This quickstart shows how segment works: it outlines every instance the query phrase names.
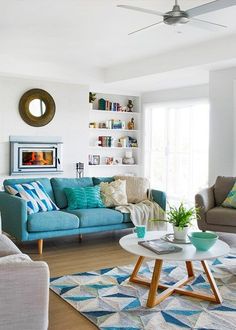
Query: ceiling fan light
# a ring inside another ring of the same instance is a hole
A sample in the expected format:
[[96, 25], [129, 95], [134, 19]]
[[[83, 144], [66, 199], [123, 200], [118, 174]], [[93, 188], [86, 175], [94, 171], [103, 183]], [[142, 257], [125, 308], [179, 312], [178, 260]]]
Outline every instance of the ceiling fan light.
[[178, 12], [169, 12], [164, 15], [164, 19], [163, 19], [165, 24], [170, 25], [185, 24], [189, 22], [189, 18], [186, 12], [182, 11]]

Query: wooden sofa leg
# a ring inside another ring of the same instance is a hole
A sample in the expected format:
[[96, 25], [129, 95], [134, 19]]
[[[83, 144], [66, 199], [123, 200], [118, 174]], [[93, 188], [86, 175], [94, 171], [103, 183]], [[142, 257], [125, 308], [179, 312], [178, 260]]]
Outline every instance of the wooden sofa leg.
[[39, 239], [38, 242], [38, 253], [41, 255], [43, 251], [43, 239]]
[[79, 243], [83, 242], [82, 241], [82, 234], [79, 234]]

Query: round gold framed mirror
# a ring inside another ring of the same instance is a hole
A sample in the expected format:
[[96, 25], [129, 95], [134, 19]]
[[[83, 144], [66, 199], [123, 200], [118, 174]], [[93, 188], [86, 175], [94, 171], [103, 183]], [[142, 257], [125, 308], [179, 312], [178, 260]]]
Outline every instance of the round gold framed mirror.
[[50, 94], [44, 90], [40, 89], [31, 89], [22, 95], [19, 104], [19, 111], [22, 118], [26, 123], [32, 126], [39, 127], [47, 125], [54, 117], [56, 108], [54, 100]]

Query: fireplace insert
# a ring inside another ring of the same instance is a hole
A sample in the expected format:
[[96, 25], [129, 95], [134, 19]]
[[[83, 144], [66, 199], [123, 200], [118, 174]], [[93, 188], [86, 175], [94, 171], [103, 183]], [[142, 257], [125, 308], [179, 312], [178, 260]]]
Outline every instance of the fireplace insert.
[[[53, 143], [47, 140], [47, 142], [41, 141], [46, 139], [44, 138], [37, 141], [39, 142], [33, 141], [30, 142], [18, 137], [17, 141], [13, 141], [13, 137], [10, 138], [11, 154], [11, 174], [29, 173], [31, 172], [35, 173], [46, 172], [62, 172], [62, 142], [54, 141]], [[29, 140], [28, 136], [26, 140]]]

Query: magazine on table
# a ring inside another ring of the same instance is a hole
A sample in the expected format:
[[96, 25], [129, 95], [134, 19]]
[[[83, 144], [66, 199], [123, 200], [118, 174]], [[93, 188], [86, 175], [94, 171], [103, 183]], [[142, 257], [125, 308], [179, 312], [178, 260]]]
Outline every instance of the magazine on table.
[[157, 254], [163, 254], [174, 253], [182, 251], [182, 248], [178, 246], [176, 246], [171, 243], [163, 242], [163, 240], [159, 239], [151, 239], [153, 240], [139, 241], [138, 244], [156, 253]]

